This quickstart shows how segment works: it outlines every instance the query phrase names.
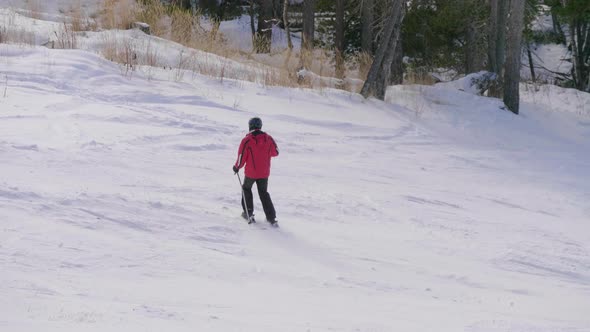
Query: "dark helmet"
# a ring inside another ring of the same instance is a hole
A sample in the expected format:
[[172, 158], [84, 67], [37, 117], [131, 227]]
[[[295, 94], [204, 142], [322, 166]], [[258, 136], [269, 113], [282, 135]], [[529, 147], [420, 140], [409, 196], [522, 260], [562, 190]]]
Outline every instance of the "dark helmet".
[[263, 128], [262, 127], [262, 122], [260, 118], [257, 117], [251, 118], [248, 123], [250, 131]]

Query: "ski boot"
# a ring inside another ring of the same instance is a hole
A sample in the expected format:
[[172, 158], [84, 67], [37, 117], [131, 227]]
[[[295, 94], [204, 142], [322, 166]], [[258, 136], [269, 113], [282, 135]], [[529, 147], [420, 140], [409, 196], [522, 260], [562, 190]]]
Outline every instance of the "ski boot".
[[242, 212], [242, 218], [244, 218], [247, 222], [248, 220], [248, 224], [251, 224], [256, 222], [253, 214], [251, 214], [248, 216], [249, 215], [245, 213], [247, 212]]
[[272, 219], [267, 219], [267, 220], [271, 226], [276, 227], [278, 227], [278, 220], [277, 222], [276, 218]]

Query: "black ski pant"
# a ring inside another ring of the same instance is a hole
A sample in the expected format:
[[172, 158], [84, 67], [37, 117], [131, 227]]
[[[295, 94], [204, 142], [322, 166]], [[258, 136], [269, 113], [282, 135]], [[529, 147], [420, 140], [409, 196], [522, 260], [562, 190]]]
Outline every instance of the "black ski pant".
[[[253, 214], [253, 199], [252, 188], [254, 183], [256, 183], [258, 192], [267, 220], [273, 220], [276, 218], [276, 214], [270, 195], [267, 190], [268, 184], [268, 178], [258, 179], [254, 179], [246, 177], [242, 186], [245, 199], [247, 206], [247, 211], [250, 216], [254, 215]], [[245, 212], [246, 208], [244, 205], [244, 199], [242, 199], [242, 206]]]

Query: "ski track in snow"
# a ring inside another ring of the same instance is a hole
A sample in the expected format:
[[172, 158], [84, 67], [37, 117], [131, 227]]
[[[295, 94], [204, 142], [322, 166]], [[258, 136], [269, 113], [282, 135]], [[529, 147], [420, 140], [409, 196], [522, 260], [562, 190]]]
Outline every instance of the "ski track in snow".
[[[408, 92], [391, 91], [393, 106], [341, 92], [262, 88], [248, 83], [224, 82], [202, 77], [177, 83], [159, 79], [147, 81], [138, 73], [131, 79], [122, 76], [117, 66], [87, 52], [21, 48], [0, 44], [0, 79], [7, 77], [7, 96], [0, 101], [0, 153], [3, 159], [0, 186], [0, 331], [195, 331], [590, 331], [587, 310], [590, 305], [590, 188], [589, 129], [581, 116], [573, 114], [552, 115], [525, 103], [521, 119], [497, 110], [497, 102], [438, 87], [424, 88], [420, 102]], [[281, 154], [274, 162], [269, 188], [276, 205], [281, 228], [268, 227], [256, 197], [258, 225], [246, 225], [240, 217], [240, 190], [231, 168], [248, 119], [258, 114], [279, 144]], [[562, 121], [570, 130], [561, 132], [554, 121]]]

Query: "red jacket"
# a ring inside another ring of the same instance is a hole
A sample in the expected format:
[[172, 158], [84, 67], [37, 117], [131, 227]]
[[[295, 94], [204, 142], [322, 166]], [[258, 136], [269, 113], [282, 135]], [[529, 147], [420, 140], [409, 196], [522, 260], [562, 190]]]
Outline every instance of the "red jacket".
[[277, 145], [271, 136], [260, 130], [254, 130], [245, 136], [241, 142], [238, 152], [238, 157], [235, 166], [240, 170], [245, 164], [245, 176], [249, 178], [256, 179], [268, 178], [270, 174], [271, 158], [279, 155], [279, 153]]

